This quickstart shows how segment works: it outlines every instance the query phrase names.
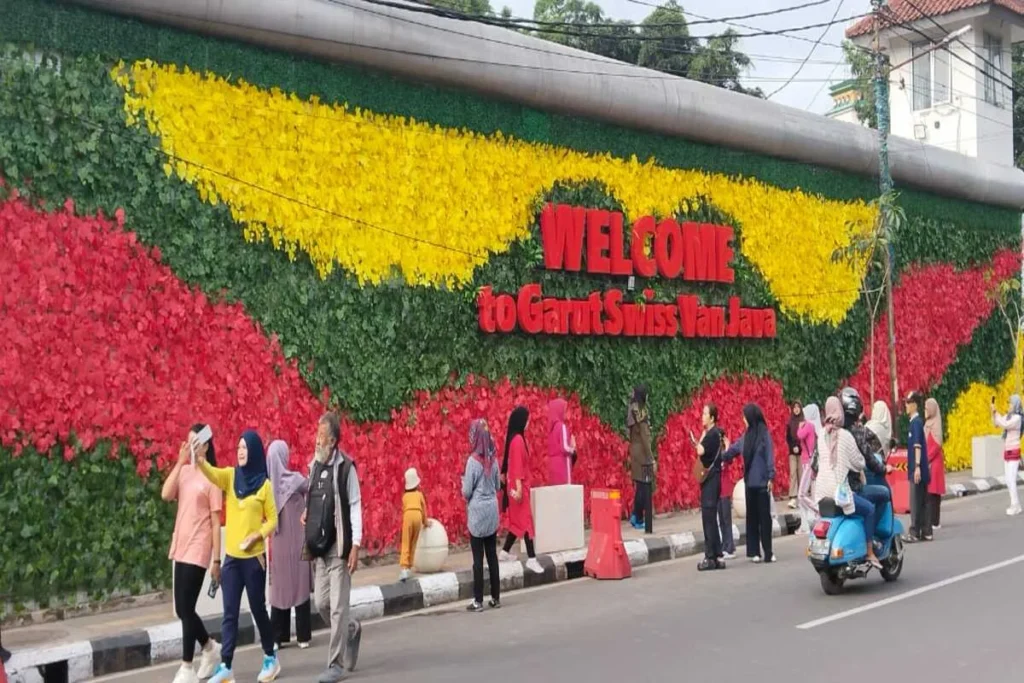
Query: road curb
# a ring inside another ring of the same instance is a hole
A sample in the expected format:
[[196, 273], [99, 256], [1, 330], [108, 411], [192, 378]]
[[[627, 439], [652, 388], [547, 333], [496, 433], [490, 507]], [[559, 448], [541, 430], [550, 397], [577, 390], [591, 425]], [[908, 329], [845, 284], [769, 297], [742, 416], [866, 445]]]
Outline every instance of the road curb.
[[[97, 639], [15, 652], [8, 665], [9, 683], [44, 683], [51, 681], [78, 683], [95, 677], [124, 672], [179, 660], [181, 655], [180, 622], [173, 621], [156, 626]], [[357, 587], [352, 590], [351, 608], [354, 618], [369, 620], [472, 599], [472, 577], [470, 569], [422, 576], [400, 583]], [[584, 549], [537, 556], [544, 573], [534, 574], [518, 561], [505, 562], [499, 567], [503, 593], [583, 578]], [[637, 567], [702, 554], [705, 542], [701, 533], [681, 532], [625, 541], [631, 565]], [[1001, 477], [976, 479], [948, 485], [945, 500], [1005, 489], [1005, 481]], [[774, 537], [792, 535], [801, 524], [798, 514], [787, 512], [774, 519]], [[240, 617], [239, 647], [256, 643], [256, 629], [250, 614], [244, 612]], [[219, 616], [204, 620], [211, 636], [220, 641], [221, 625]], [[745, 534], [734, 524], [734, 535], [738, 544], [745, 540]], [[312, 628], [320, 631], [325, 625], [315, 613]]]

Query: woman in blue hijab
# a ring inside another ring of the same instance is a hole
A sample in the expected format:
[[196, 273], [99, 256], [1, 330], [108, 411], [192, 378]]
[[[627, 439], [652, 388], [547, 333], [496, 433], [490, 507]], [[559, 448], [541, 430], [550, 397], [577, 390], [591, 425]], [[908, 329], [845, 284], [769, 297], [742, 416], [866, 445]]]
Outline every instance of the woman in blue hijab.
[[250, 430], [243, 433], [237, 448], [237, 466], [233, 468], [216, 468], [203, 458], [199, 460], [200, 471], [225, 494], [224, 507], [226, 511], [225, 540], [226, 559], [222, 568], [223, 604], [224, 610], [222, 632], [222, 661], [209, 683], [234, 683], [232, 662], [237, 639], [239, 615], [243, 590], [246, 594], [264, 651], [263, 665], [257, 679], [260, 683], [275, 680], [282, 668], [274, 651], [274, 635], [266, 608], [265, 592], [267, 573], [265, 541], [277, 527], [277, 513], [272, 484], [268, 477], [264, 444], [256, 431]]

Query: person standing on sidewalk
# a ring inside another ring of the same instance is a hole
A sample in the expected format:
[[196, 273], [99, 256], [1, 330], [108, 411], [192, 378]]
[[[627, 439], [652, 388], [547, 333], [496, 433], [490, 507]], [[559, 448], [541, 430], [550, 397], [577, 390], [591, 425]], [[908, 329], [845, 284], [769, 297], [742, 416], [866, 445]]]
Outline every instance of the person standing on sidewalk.
[[648, 393], [646, 385], [640, 385], [634, 388], [633, 395], [628, 407], [626, 425], [628, 433], [631, 473], [635, 488], [634, 509], [630, 521], [634, 529], [646, 529], [646, 513], [652, 492], [655, 464], [653, 455], [650, 416], [647, 403]]
[[264, 445], [256, 431], [245, 431], [238, 443], [237, 456], [238, 467], [232, 468], [216, 468], [204, 458], [198, 458], [200, 469], [207, 479], [226, 494], [225, 562], [222, 570], [223, 602], [224, 611], [222, 629], [223, 633], [222, 662], [210, 679], [210, 683], [233, 683], [235, 679], [232, 667], [238, 632], [238, 623], [243, 590], [247, 597], [264, 652], [262, 667], [257, 679], [261, 683], [275, 680], [282, 669], [274, 649], [274, 634], [266, 608], [266, 586], [267, 572], [265, 541], [277, 528], [277, 512], [271, 483], [268, 478]]
[[[735, 560], [736, 549], [732, 518], [732, 497], [738, 478], [734, 472], [736, 468], [735, 463], [727, 463], [723, 461], [721, 467], [721, 478], [720, 497], [718, 503], [718, 524], [722, 542], [720, 560]], [[725, 436], [723, 432], [723, 449]]]
[[791, 407], [791, 415], [787, 425], [786, 438], [789, 455], [789, 472], [790, 476], [789, 489], [789, 500], [788, 505], [790, 509], [797, 509], [797, 500], [801, 469], [802, 453], [802, 444], [799, 433], [801, 427], [804, 423], [803, 406], [798, 402], [792, 402]]
[[538, 574], [543, 573], [543, 569], [536, 558], [534, 544], [534, 529], [530, 498], [531, 489], [527, 461], [529, 453], [525, 438], [525, 432], [529, 419], [528, 409], [523, 406], [517, 406], [510, 415], [507, 431], [502, 472], [505, 478], [504, 504], [508, 514], [508, 530], [501, 556], [503, 562], [511, 559], [510, 552], [518, 538], [523, 538], [526, 544], [528, 557], [526, 568]]
[[1024, 410], [1020, 396], [1015, 394], [1010, 399], [1009, 412], [1005, 415], [998, 413], [995, 404], [995, 397], [992, 398], [991, 407], [993, 422], [996, 426], [1003, 429], [1004, 449], [1004, 471], [1006, 484], [1010, 499], [1010, 505], [1005, 514], [1012, 516], [1021, 514], [1021, 507], [1018, 495], [1018, 476], [1021, 452], [1020, 448], [1022, 424], [1024, 420]]
[[352, 576], [358, 568], [359, 549], [362, 541], [362, 517], [361, 490], [354, 462], [340, 449], [341, 426], [339, 418], [333, 413], [327, 413], [319, 419], [314, 460], [310, 470], [310, 482], [306, 510], [303, 516], [307, 551], [314, 558], [315, 600], [317, 608], [325, 623], [331, 624], [327, 668], [319, 678], [319, 683], [335, 683], [354, 670], [358, 659], [362, 628], [358, 621], [350, 620], [350, 601]]
[[476, 419], [470, 426], [469, 437], [471, 448], [462, 480], [462, 494], [467, 503], [467, 519], [473, 558], [473, 579], [474, 601], [466, 608], [472, 612], [481, 612], [483, 608], [483, 562], [486, 554], [491, 592], [490, 608], [500, 608], [500, 581], [497, 551], [497, 533], [499, 522], [497, 492], [500, 487], [500, 474], [495, 455], [495, 446], [485, 419]]
[[797, 498], [801, 519], [801, 525], [797, 532], [799, 534], [806, 534], [810, 532], [817, 515], [817, 508], [816, 503], [813, 499], [814, 473], [812, 465], [812, 459], [816, 452], [818, 444], [823, 434], [823, 426], [821, 420], [819, 407], [815, 404], [810, 404], [803, 409], [804, 420], [798, 431], [798, 435], [801, 445], [801, 459]]
[[[177, 461], [162, 487], [162, 499], [167, 502], [177, 501], [178, 505], [169, 556], [173, 563], [175, 612], [182, 624], [182, 664], [174, 679], [174, 683], [194, 683], [212, 676], [220, 660], [220, 647], [209, 635], [202, 620], [196, 612], [196, 607], [208, 569], [215, 583], [221, 579], [220, 516], [222, 508], [222, 495], [220, 490], [208, 481], [193, 463], [193, 448], [196, 457], [215, 463], [215, 452], [213, 439], [201, 444], [195, 444], [196, 436], [206, 428], [202, 423], [192, 427], [187, 440], [181, 444]], [[193, 668], [196, 642], [202, 650], [198, 673]]]
[[722, 469], [721, 453], [722, 449], [722, 431], [717, 427], [718, 411], [716, 404], [710, 403], [704, 406], [702, 413], [702, 422], [703, 430], [699, 440], [690, 434], [697, 456], [704, 471], [703, 480], [699, 482], [701, 490], [701, 504], [702, 524], [705, 541], [705, 557], [698, 565], [698, 571], [704, 571], [727, 568], [725, 562], [719, 559], [723, 554], [718, 524], [718, 508], [721, 497]]
[[743, 459], [746, 502], [747, 557], [754, 563], [774, 563], [776, 559], [772, 545], [773, 524], [771, 487], [775, 475], [774, 450], [770, 434], [760, 408], [754, 404], [747, 404], [743, 409], [743, 418], [746, 428], [745, 434], [735, 443], [730, 446], [726, 438], [726, 451], [722, 456], [724, 461], [729, 461], [742, 454]]
[[946, 493], [942, 419], [939, 403], [933, 398], [928, 398], [925, 404], [925, 426], [927, 447], [929, 459], [929, 467], [930, 481], [928, 487], [926, 512], [929, 516], [932, 529], [940, 529], [942, 496]]
[[309, 480], [289, 468], [289, 448], [283, 440], [276, 440], [269, 445], [268, 469], [278, 516], [278, 526], [270, 540], [270, 592], [271, 618], [277, 646], [282, 648], [291, 641], [291, 611], [295, 612], [296, 638], [300, 649], [309, 648], [311, 640], [311, 565], [304, 557], [304, 530], [301, 522]]
[[914, 391], [908, 395], [905, 402], [907, 414], [910, 420], [910, 424], [907, 443], [907, 455], [908, 477], [910, 484], [911, 528], [904, 540], [909, 543], [933, 540], [930, 517], [926, 514], [927, 491], [930, 478], [927, 445], [924, 422], [919, 412], [923, 405], [923, 398], [919, 392]]
[[575, 437], [571, 435], [566, 423], [568, 402], [561, 398], [556, 398], [548, 403], [547, 407], [548, 429], [547, 448], [548, 462], [548, 486], [566, 485], [571, 483], [571, 474], [576, 455], [576, 448]]

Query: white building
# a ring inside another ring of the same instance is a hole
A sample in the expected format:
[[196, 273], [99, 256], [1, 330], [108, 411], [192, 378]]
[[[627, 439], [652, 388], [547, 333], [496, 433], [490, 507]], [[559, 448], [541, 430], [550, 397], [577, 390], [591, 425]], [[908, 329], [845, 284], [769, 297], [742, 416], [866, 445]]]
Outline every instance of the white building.
[[[892, 72], [890, 82], [891, 135], [914, 139], [1002, 165], [1013, 165], [1013, 145], [1011, 44], [1024, 40], [1024, 0], [892, 0], [887, 7], [880, 31], [880, 45], [894, 66], [910, 61]], [[874, 17], [866, 17], [846, 30], [847, 37], [863, 47], [874, 47]], [[946, 47], [922, 54], [930, 47], [963, 26], [970, 29]]]

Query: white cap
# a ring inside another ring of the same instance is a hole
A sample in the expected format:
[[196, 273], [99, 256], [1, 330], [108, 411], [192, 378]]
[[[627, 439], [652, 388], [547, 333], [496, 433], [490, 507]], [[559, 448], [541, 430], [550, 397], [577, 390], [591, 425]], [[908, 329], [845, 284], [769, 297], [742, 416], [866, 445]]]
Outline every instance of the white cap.
[[405, 473], [405, 488], [407, 491], [417, 489], [420, 484], [420, 478], [415, 468], [409, 468]]

